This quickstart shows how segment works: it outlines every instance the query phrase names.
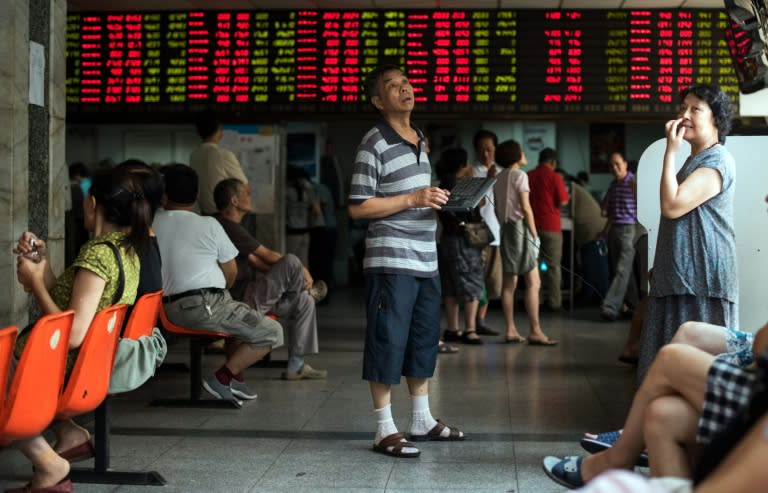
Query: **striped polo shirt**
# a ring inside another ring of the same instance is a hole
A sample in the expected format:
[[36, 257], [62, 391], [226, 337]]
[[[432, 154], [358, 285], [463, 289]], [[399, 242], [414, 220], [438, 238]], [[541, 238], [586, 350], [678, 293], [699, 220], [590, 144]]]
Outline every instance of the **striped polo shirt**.
[[[418, 148], [405, 140], [385, 122], [380, 122], [364, 136], [358, 148], [352, 176], [349, 198], [349, 204], [360, 204], [370, 198], [402, 195], [431, 186], [431, 166], [423, 145], [423, 134], [418, 128], [414, 127], [420, 139]], [[417, 277], [432, 277], [438, 275], [435, 237], [436, 225], [436, 214], [432, 208], [411, 208], [385, 217], [370, 220], [366, 238], [366, 249], [363, 267], [365, 273], [376, 273], [410, 275]]]
[[632, 185], [634, 180], [634, 176], [632, 172], [628, 172], [624, 179], [620, 182], [615, 180], [611, 182], [607, 195], [607, 207], [608, 217], [612, 220], [614, 224], [620, 224], [629, 225], [638, 223], [637, 214], [637, 203], [635, 195], [632, 189]]

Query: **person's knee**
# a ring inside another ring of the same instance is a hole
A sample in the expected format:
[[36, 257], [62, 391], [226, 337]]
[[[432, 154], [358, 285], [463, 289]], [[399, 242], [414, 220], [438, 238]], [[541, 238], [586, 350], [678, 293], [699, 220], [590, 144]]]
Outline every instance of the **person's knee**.
[[294, 270], [303, 271], [303, 265], [301, 261], [297, 256], [292, 253], [286, 253], [281, 259], [280, 261], [285, 263], [289, 267]]
[[675, 423], [677, 410], [666, 396], [652, 400], [647, 406], [644, 415], [643, 431], [646, 442], [648, 442], [666, 434], [669, 434]]
[[695, 346], [699, 338], [699, 332], [696, 330], [697, 322], [691, 321], [687, 321], [680, 325], [677, 330], [670, 343], [686, 344]]
[[283, 327], [279, 322], [256, 311], [252, 310], [242, 321], [255, 332], [247, 339], [259, 346], [268, 346], [275, 348], [283, 345], [284, 341]]
[[526, 289], [537, 290], [541, 289], [541, 281], [539, 276], [534, 276], [536, 277], [532, 277], [526, 278]]
[[308, 291], [303, 291], [298, 295], [295, 307], [296, 311], [301, 314], [306, 314], [310, 315], [314, 317], [316, 310], [316, 304], [314, 298], [310, 295]]
[[265, 317], [261, 325], [263, 330], [268, 334], [269, 340], [274, 341], [270, 346], [275, 347], [282, 345], [284, 341], [283, 338], [283, 328], [281, 324], [275, 320], [269, 317]]
[[652, 367], [656, 371], [665, 371], [672, 366], [679, 366], [683, 356], [691, 349], [690, 346], [679, 344], [671, 344], [671, 343], [661, 347], [657, 353], [654, 359]]

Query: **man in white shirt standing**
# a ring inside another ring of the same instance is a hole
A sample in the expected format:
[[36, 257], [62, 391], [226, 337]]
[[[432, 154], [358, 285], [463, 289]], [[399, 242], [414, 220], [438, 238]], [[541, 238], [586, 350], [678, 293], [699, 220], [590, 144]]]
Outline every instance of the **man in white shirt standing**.
[[[501, 293], [502, 279], [502, 268], [499, 250], [500, 240], [500, 226], [494, 210], [494, 203], [493, 190], [491, 187], [484, 203], [480, 207], [480, 214], [494, 235], [494, 241], [482, 251], [482, 256], [487, 300], [499, 298]], [[481, 129], [474, 135], [473, 142], [477, 157], [472, 166], [474, 177], [494, 177], [503, 170], [495, 163], [495, 150], [498, 144], [497, 135], [489, 130]], [[498, 331], [492, 329], [485, 324], [485, 317], [490, 303], [487, 302], [479, 307], [476, 323], [476, 332], [480, 335], [499, 335]]]
[[201, 212], [207, 215], [213, 214], [217, 212], [213, 197], [213, 192], [216, 185], [223, 180], [229, 178], [235, 178], [247, 184], [248, 180], [245, 175], [237, 158], [231, 151], [219, 146], [223, 133], [223, 127], [215, 112], [208, 110], [196, 114], [195, 125], [202, 142], [190, 155], [190, 165], [197, 173], [200, 187], [198, 201]]

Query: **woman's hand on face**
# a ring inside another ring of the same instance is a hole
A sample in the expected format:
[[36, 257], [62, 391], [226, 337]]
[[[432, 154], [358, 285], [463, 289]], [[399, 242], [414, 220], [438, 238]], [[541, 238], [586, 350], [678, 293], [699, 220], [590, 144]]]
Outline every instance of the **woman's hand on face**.
[[667, 149], [674, 152], [678, 150], [683, 140], [685, 134], [686, 128], [681, 125], [683, 120], [681, 119], [669, 120], [665, 125], [665, 131], [667, 139]]

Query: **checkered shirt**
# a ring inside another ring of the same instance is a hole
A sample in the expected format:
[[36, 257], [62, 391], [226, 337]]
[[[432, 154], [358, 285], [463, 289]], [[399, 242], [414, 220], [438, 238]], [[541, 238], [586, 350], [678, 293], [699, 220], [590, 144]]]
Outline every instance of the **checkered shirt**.
[[735, 416], [749, 404], [753, 391], [755, 379], [755, 373], [728, 362], [715, 359], [709, 370], [703, 408], [698, 424], [697, 443], [704, 444], [709, 443], [716, 433], [726, 427]]

